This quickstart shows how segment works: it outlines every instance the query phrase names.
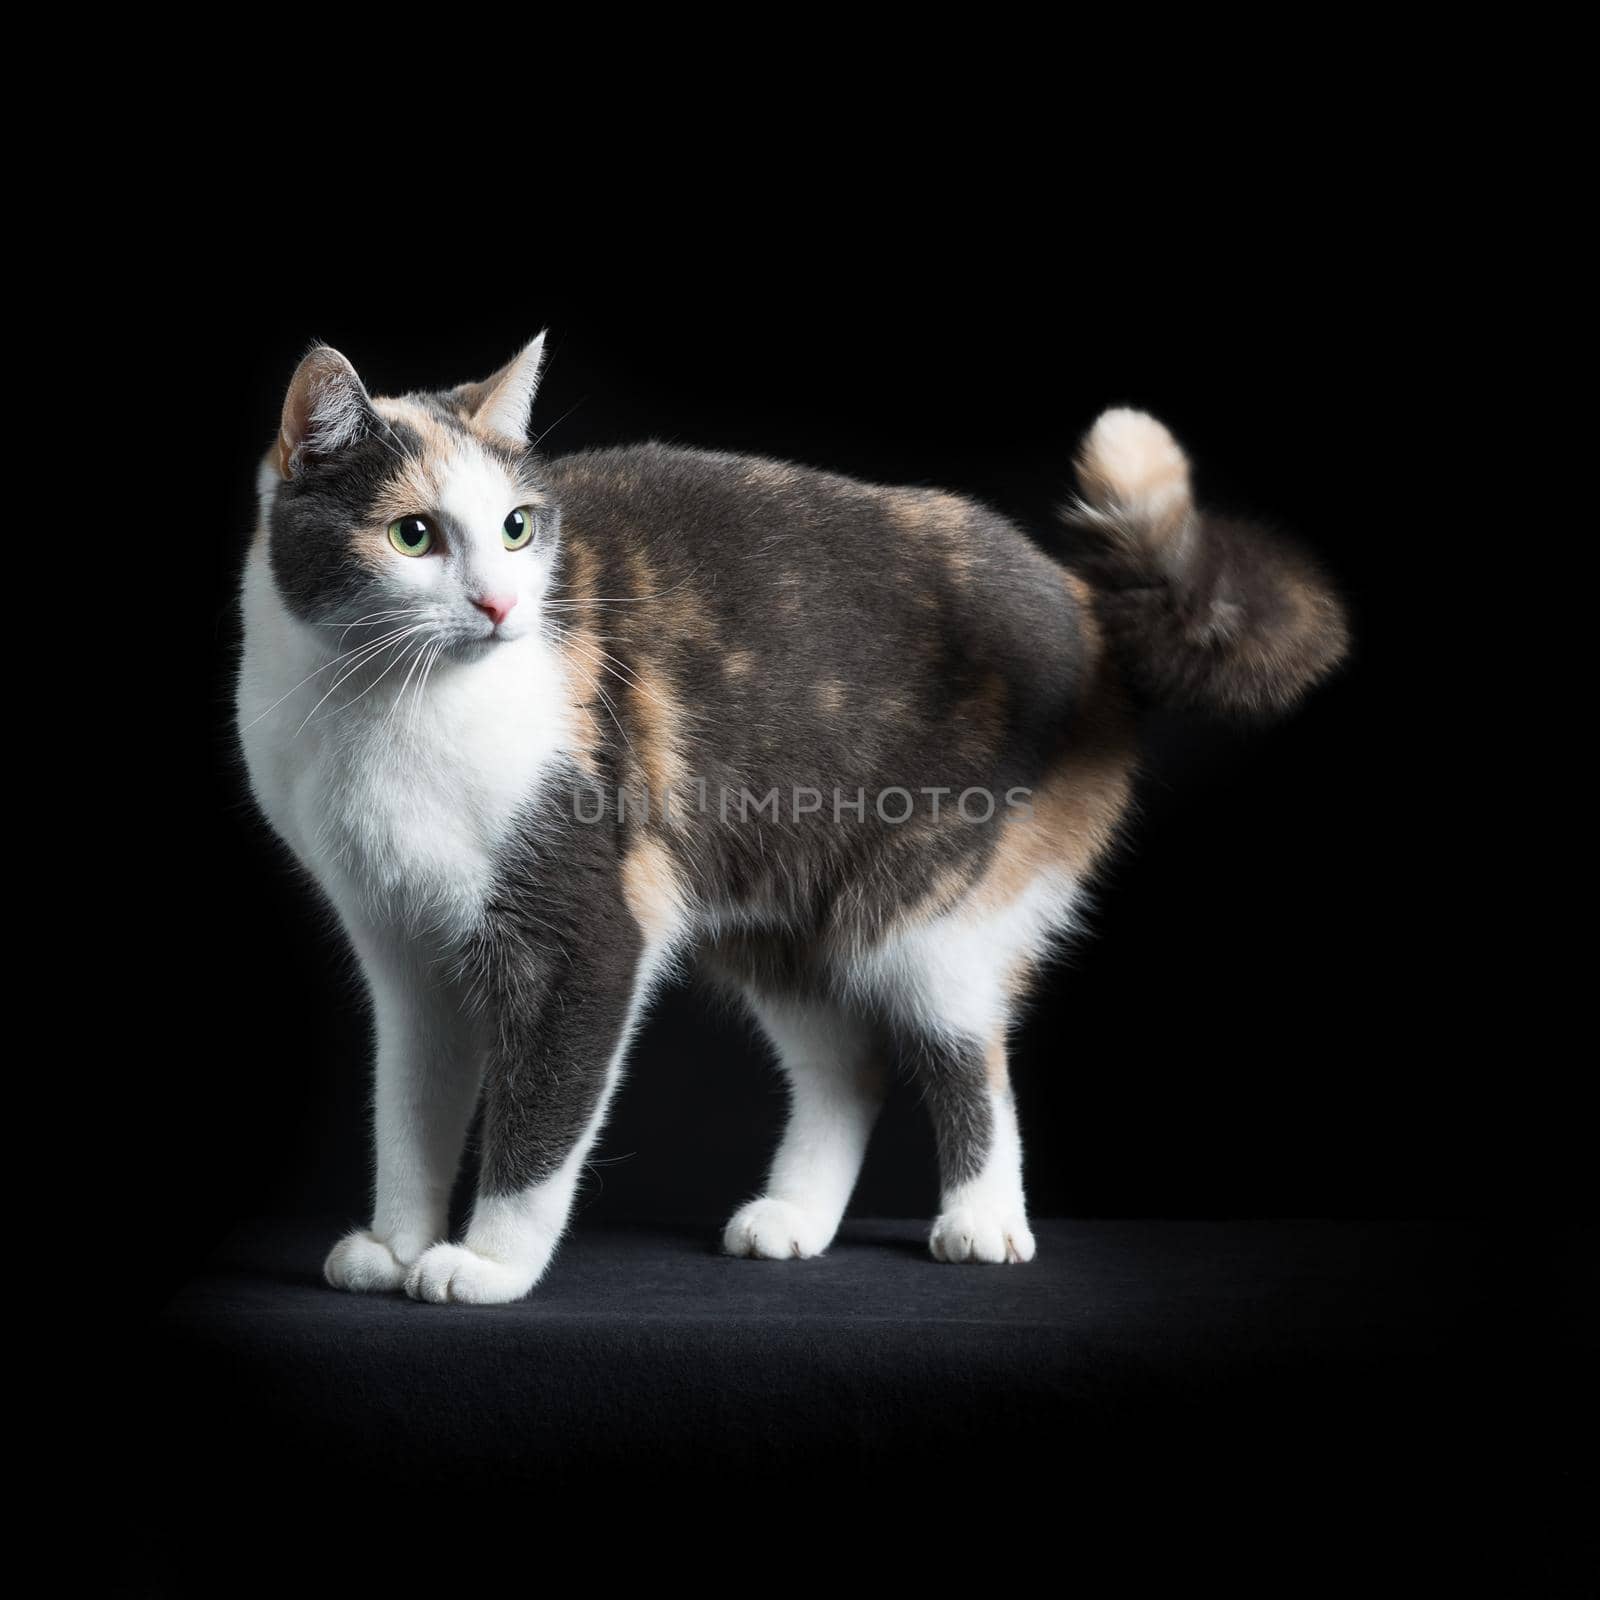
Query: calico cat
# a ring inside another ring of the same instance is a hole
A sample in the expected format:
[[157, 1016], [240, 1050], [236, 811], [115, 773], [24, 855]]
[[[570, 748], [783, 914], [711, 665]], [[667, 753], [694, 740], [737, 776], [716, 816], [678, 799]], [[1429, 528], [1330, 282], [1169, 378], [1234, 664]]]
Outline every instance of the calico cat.
[[[373, 399], [343, 355], [315, 346], [292, 376], [276, 441], [259, 471], [260, 521], [245, 569], [237, 725], [255, 799], [338, 913], [370, 986], [377, 1039], [374, 1217], [335, 1245], [324, 1269], [332, 1285], [443, 1302], [507, 1302], [527, 1294], [548, 1265], [652, 987], [687, 966], [740, 997], [770, 1040], [791, 1090], [790, 1117], [764, 1192], [733, 1214], [723, 1244], [734, 1256], [814, 1257], [834, 1238], [891, 1074], [914, 1074], [933, 1119], [943, 1198], [929, 1246], [940, 1262], [1027, 1262], [1033, 1255], [1005, 1040], [1037, 970], [1074, 919], [1128, 808], [1141, 704], [1261, 715], [1284, 711], [1337, 665], [1347, 645], [1342, 606], [1312, 561], [1285, 540], [1196, 509], [1187, 459], [1162, 424], [1137, 410], [1107, 410], [1081, 444], [1071, 566], [1050, 558], [996, 512], [952, 493], [878, 486], [775, 461], [648, 444], [542, 459], [529, 440], [544, 335], [488, 380], [440, 392]], [[482, 1101], [481, 1172], [465, 1237], [447, 1240], [447, 1206], [471, 1115]]]

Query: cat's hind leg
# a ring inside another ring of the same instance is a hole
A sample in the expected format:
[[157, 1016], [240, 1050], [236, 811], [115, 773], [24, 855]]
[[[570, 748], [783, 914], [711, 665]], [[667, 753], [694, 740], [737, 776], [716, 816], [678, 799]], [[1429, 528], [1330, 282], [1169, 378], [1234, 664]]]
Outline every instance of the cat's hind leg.
[[925, 1101], [933, 1121], [940, 1170], [941, 1210], [929, 1234], [930, 1251], [937, 1260], [952, 1263], [1021, 1263], [1033, 1259], [1036, 1244], [1028, 1223], [1022, 1176], [1022, 1148], [1015, 1101], [1008, 1078], [1004, 1040], [997, 1035], [988, 1041], [942, 1036], [917, 1041], [915, 1071], [925, 1086]]
[[749, 992], [747, 1001], [772, 1045], [789, 1088], [789, 1118], [762, 1195], [743, 1206], [727, 1224], [722, 1244], [730, 1255], [771, 1259], [805, 1258], [819, 1254], [830, 1244], [845, 1213], [887, 1085], [887, 1069], [865, 1020], [830, 1000], [765, 997]]
[[896, 1064], [921, 1090], [934, 1127], [940, 1175], [940, 1211], [929, 1234], [930, 1251], [938, 1261], [998, 1263], [1031, 1261], [1035, 1251], [1024, 1195], [1021, 1133], [1008, 1068], [1005, 1040], [1025, 974], [1069, 925], [1078, 890], [1068, 874], [1045, 871], [1004, 902], [969, 900], [886, 941], [853, 973], [853, 981], [872, 990], [893, 1022]]

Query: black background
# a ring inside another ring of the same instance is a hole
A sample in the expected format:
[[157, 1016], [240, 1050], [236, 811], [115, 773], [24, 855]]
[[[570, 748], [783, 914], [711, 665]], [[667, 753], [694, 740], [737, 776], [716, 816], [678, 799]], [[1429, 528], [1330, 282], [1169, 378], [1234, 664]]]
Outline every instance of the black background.
[[[1374, 252], [1373, 235], [1298, 234], [1226, 260], [1196, 250], [1185, 272], [1148, 253], [1062, 255], [1048, 237], [1013, 236], [977, 252], [898, 251], [889, 223], [866, 250], [782, 230], [729, 245], [649, 230], [602, 251], [563, 235], [503, 240], [479, 262], [416, 243], [381, 254], [344, 239], [315, 274], [240, 235], [179, 268], [175, 294], [194, 308], [206, 400], [191, 417], [202, 465], [184, 499], [189, 553], [171, 626], [181, 654], [178, 734], [199, 770], [156, 800], [180, 873], [153, 848], [158, 913], [200, 930], [180, 960], [156, 937], [156, 992], [170, 1041], [159, 1073], [128, 1096], [138, 1181], [184, 1249], [139, 1284], [159, 1290], [237, 1218], [264, 1210], [365, 1216], [368, 1049], [364, 1003], [342, 943], [251, 807], [229, 730], [236, 584], [253, 517], [253, 480], [296, 360], [313, 337], [336, 344], [380, 394], [482, 377], [544, 327], [551, 352], [536, 411], [551, 453], [647, 437], [773, 455], [883, 481], [938, 484], [994, 503], [1049, 546], [1076, 439], [1104, 405], [1130, 402], [1164, 418], [1192, 454], [1203, 499], [1293, 528], [1321, 555], [1349, 599], [1356, 643], [1351, 662], [1290, 721], [1256, 732], [1182, 718], [1151, 720], [1138, 819], [1100, 886], [1090, 932], [1049, 975], [1014, 1045], [1031, 1198], [1039, 1215], [1451, 1215], [1550, 1200], [1576, 1184], [1561, 1130], [1528, 1131], [1550, 1064], [1500, 1054], [1503, 970], [1495, 955], [1515, 726], [1503, 705], [1504, 643], [1483, 617], [1509, 604], [1483, 566], [1491, 535], [1446, 511], [1439, 476], [1461, 467], [1456, 388], [1479, 353], [1436, 298], [1435, 262], [1420, 246]], [[674, 989], [642, 1036], [580, 1202], [584, 1218], [697, 1217], [714, 1226], [758, 1186], [782, 1118], [780, 1082], [747, 1027]], [[859, 1214], [932, 1215], [932, 1144], [916, 1104], [901, 1094], [880, 1126], [854, 1206]]]

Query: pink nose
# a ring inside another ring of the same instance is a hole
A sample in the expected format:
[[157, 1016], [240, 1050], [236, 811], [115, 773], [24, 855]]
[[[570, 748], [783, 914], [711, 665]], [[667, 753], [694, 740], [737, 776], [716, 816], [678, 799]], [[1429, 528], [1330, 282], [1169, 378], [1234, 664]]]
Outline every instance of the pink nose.
[[479, 609], [488, 615], [496, 626], [501, 624], [518, 603], [518, 597], [513, 595], [497, 596], [493, 594], [474, 598], [472, 603]]

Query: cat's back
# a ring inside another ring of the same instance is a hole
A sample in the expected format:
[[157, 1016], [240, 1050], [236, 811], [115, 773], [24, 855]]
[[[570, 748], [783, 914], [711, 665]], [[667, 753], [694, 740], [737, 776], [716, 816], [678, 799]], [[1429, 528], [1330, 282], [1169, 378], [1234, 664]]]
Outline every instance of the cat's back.
[[826, 574], [837, 561], [855, 569], [895, 564], [903, 556], [909, 568], [923, 572], [929, 555], [971, 576], [996, 576], [1020, 564], [1034, 577], [1060, 572], [1009, 520], [973, 499], [935, 487], [878, 484], [826, 470], [772, 458], [651, 443], [588, 450], [549, 461], [546, 471], [566, 515], [597, 534], [605, 527], [639, 539], [676, 539], [701, 553], [713, 551], [728, 557], [803, 555]]
[[685, 617], [696, 606], [706, 630], [737, 651], [752, 637], [774, 647], [793, 634], [821, 644], [842, 661], [866, 665], [896, 653], [920, 655], [940, 640], [967, 656], [1020, 666], [1035, 680], [1077, 676], [1087, 623], [1084, 588], [1005, 517], [977, 501], [933, 487], [880, 485], [785, 461], [652, 443], [583, 451], [548, 463], [572, 553], [566, 577], [576, 591], [642, 601], [679, 597], [661, 610]]

